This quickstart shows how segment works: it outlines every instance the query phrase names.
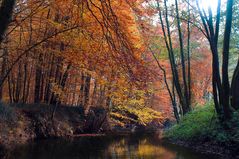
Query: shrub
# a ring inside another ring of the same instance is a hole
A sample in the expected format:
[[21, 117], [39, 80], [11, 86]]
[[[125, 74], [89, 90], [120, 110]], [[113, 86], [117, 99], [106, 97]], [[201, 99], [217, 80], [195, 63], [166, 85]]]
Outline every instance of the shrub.
[[203, 107], [201, 107], [197, 106], [193, 111], [189, 113], [184, 117], [182, 119], [179, 124], [175, 125], [164, 133], [167, 138], [182, 139], [186, 140], [190, 139], [190, 140], [198, 138], [202, 138], [211, 137], [212, 133], [214, 130], [217, 122], [216, 115], [214, 108], [212, 103], [208, 103]]

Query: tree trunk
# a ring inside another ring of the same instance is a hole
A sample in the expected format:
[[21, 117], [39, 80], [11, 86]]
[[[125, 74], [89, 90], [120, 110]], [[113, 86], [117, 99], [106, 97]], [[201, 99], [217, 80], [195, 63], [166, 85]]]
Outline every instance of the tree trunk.
[[88, 75], [86, 77], [85, 83], [85, 87], [84, 94], [85, 98], [83, 99], [85, 99], [84, 103], [84, 107], [87, 108], [88, 108], [90, 96], [90, 87], [91, 77], [92, 76]]
[[159, 68], [163, 73], [163, 77], [164, 81], [165, 84], [170, 97], [171, 102], [173, 109], [174, 115], [177, 122], [178, 124], [180, 120], [180, 118], [178, 112], [176, 98], [174, 98], [174, 92], [173, 94], [174, 90], [173, 91], [174, 87], [173, 87], [171, 92], [167, 79], [167, 76], [166, 71], [161, 65], [159, 62], [159, 61], [153, 51], [149, 48]]
[[83, 106], [84, 104], [84, 94], [85, 82], [85, 78], [84, 73], [82, 73], [81, 78], [81, 83], [80, 92], [78, 100], [78, 105]]
[[234, 109], [238, 110], [239, 108], [239, 59], [237, 65], [237, 66], [234, 72], [231, 86], [231, 104]]
[[50, 89], [51, 85], [51, 79], [53, 78], [54, 70], [54, 56], [53, 54], [50, 62], [49, 60], [49, 70], [47, 74], [46, 84], [45, 88], [44, 97], [44, 102], [46, 103], [50, 103], [51, 95], [51, 87]]
[[15, 102], [17, 103], [21, 100], [20, 99], [22, 88], [22, 62], [20, 61], [18, 69], [17, 79], [16, 86], [15, 98]]
[[231, 116], [230, 103], [230, 97], [229, 99], [230, 91], [230, 87], [228, 73], [229, 54], [230, 44], [230, 39], [232, 27], [232, 16], [233, 0], [228, 0], [227, 3], [226, 20], [224, 36], [223, 47], [223, 54], [222, 71], [222, 76], [223, 94], [223, 105], [224, 115], [227, 121]]
[[185, 90], [183, 92], [184, 104], [186, 105], [183, 105], [184, 109], [184, 113], [188, 113], [190, 110], [189, 96], [188, 89], [188, 83], [186, 77], [186, 70], [185, 61], [184, 48], [183, 37], [181, 28], [181, 24], [179, 16], [178, 2], [179, 1], [175, 0], [176, 12], [177, 24], [178, 34], [180, 46], [180, 51], [182, 70], [183, 87], [181, 87]]
[[35, 90], [34, 99], [34, 103], [39, 103], [40, 101], [40, 92], [42, 76], [42, 65], [41, 67], [42, 59], [42, 53], [41, 55], [40, 53], [39, 58], [36, 65], [35, 80]]
[[[2, 81], [6, 71], [7, 67], [6, 68], [7, 64], [7, 58], [8, 52], [7, 48], [3, 48], [3, 56], [2, 67], [0, 81]], [[3, 85], [1, 85], [0, 88], [0, 100], [2, 100], [3, 96]]]
[[97, 98], [97, 81], [95, 78], [94, 87], [92, 98], [91, 105], [95, 106], [95, 105]]

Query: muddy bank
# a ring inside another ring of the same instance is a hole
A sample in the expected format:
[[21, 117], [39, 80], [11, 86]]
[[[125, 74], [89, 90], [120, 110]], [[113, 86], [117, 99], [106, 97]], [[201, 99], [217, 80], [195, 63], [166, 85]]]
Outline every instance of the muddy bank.
[[24, 144], [29, 141], [37, 139], [52, 138], [58, 138], [79, 137], [82, 135], [102, 134], [110, 131], [110, 128], [108, 120], [106, 111], [102, 109], [98, 108], [92, 108], [88, 114], [89, 115], [84, 115], [84, 110], [80, 107], [66, 107], [62, 106], [58, 108], [55, 114], [54, 120], [51, 120], [51, 117], [53, 106], [43, 105], [19, 105], [15, 106], [10, 106], [1, 110], [1, 114], [5, 114], [0, 119], [0, 154], [3, 153], [4, 149], [10, 149], [19, 144]]

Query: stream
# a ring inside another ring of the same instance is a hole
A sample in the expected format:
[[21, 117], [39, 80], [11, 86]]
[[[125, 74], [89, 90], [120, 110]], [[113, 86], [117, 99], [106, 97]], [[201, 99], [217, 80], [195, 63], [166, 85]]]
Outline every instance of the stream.
[[72, 140], [56, 139], [50, 139], [37, 141], [18, 147], [10, 153], [7, 154], [6, 159], [216, 159], [216, 156], [210, 156], [197, 153], [191, 150], [160, 141], [152, 136], [138, 136], [134, 136], [116, 137], [83, 137], [76, 139]]

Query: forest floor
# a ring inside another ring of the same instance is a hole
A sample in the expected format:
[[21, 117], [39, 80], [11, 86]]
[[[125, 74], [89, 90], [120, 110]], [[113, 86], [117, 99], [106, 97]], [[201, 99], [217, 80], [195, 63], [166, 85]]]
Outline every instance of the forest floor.
[[232, 122], [228, 123], [227, 124], [229, 128], [225, 130], [225, 129], [221, 127], [217, 119], [215, 111], [212, 103], [208, 103], [206, 106], [197, 108], [183, 118], [180, 123], [164, 131], [164, 139], [174, 144], [181, 146], [190, 148], [194, 150], [202, 153], [218, 155], [219, 157], [224, 159], [229, 158], [239, 158], [239, 119], [237, 119], [237, 115], [235, 113], [235, 119], [232, 119]]
[[[51, 120], [53, 106], [45, 105], [24, 105], [2, 106], [5, 105], [1, 103], [0, 110], [0, 157], [3, 149], [10, 149], [16, 145], [23, 144], [29, 141], [37, 139], [52, 138], [61, 138], [76, 137], [94, 135], [101, 135], [107, 131], [108, 127], [107, 122], [102, 120], [105, 120], [104, 115], [104, 110], [98, 109], [94, 109], [93, 115], [91, 114], [85, 117], [83, 108], [79, 107], [66, 107], [62, 106], [58, 108], [55, 114], [54, 120]], [[101, 129], [98, 128], [101, 127]]]

